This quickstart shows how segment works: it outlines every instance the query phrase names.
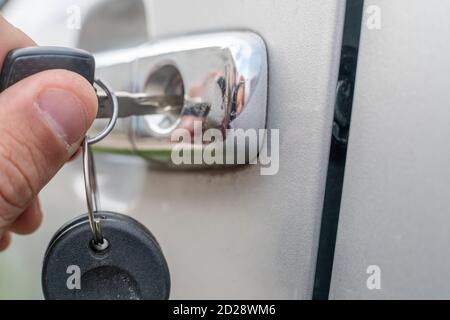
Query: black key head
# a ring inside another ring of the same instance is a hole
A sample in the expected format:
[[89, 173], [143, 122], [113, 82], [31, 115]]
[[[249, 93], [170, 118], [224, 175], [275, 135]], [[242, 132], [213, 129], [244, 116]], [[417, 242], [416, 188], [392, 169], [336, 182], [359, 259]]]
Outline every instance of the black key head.
[[94, 83], [95, 65], [95, 59], [91, 54], [83, 50], [63, 47], [29, 47], [27, 48], [15, 49], [10, 51], [4, 61], [2, 71], [0, 77], [0, 92], [20, 81], [30, 76], [43, 71], [55, 69], [62, 69], [74, 72], [79, 74], [92, 84]]

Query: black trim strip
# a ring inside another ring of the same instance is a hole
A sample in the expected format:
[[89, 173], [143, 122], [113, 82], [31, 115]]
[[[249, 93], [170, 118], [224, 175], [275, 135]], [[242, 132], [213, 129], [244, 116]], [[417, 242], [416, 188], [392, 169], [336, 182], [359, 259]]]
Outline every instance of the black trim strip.
[[342, 193], [347, 152], [347, 144], [350, 126], [351, 110], [353, 103], [353, 95], [355, 80], [364, 4], [364, 0], [347, 0], [343, 36], [343, 42], [341, 50], [341, 60], [339, 74], [339, 81], [337, 93], [335, 117], [328, 169], [320, 235], [313, 294], [313, 300], [327, 300], [329, 295], [338, 224]]

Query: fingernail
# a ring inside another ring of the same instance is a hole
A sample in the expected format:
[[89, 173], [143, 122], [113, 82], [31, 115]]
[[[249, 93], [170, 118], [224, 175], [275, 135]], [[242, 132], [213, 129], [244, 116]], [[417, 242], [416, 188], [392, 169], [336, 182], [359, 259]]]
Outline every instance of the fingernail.
[[74, 144], [80, 141], [86, 132], [86, 116], [82, 101], [74, 94], [72, 92], [57, 88], [52, 88], [44, 91], [39, 95], [37, 103], [45, 118], [48, 124], [63, 141], [67, 145], [68, 149]]

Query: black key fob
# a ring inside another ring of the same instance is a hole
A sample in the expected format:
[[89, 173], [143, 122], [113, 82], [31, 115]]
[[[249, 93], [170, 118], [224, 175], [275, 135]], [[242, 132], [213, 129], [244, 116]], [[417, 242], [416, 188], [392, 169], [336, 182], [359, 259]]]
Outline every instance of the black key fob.
[[79, 217], [64, 225], [55, 235], [51, 241], [45, 255], [42, 273], [42, 285], [45, 298], [51, 300], [164, 300], [169, 298], [170, 290], [170, 276], [168, 267], [161, 248], [152, 233], [140, 223], [128, 216], [110, 212], [99, 212], [95, 214], [100, 218], [104, 236], [108, 244], [107, 248], [100, 250], [93, 245], [92, 235], [87, 214]]
[[95, 65], [95, 59], [91, 54], [83, 50], [63, 47], [29, 47], [27, 48], [15, 49], [10, 52], [5, 59], [0, 77], [0, 92], [4, 90], [25, 78], [40, 72], [53, 69], [63, 69], [74, 72], [79, 74], [92, 84], [94, 83]]

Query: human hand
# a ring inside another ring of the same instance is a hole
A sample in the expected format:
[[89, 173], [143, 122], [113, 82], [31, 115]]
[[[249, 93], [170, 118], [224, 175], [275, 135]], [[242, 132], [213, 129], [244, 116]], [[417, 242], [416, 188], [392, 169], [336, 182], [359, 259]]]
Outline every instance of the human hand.
[[[75, 73], [62, 70], [51, 70], [34, 75], [12, 86], [0, 94], [0, 251], [7, 248], [11, 240], [11, 233], [28, 234], [38, 229], [42, 219], [42, 214], [37, 196], [40, 191], [58, 171], [78, 150], [86, 132], [96, 117], [97, 109], [97, 99], [92, 86], [82, 77]], [[34, 42], [22, 32], [15, 28], [0, 16], [0, 67], [10, 49], [35, 46]]]

